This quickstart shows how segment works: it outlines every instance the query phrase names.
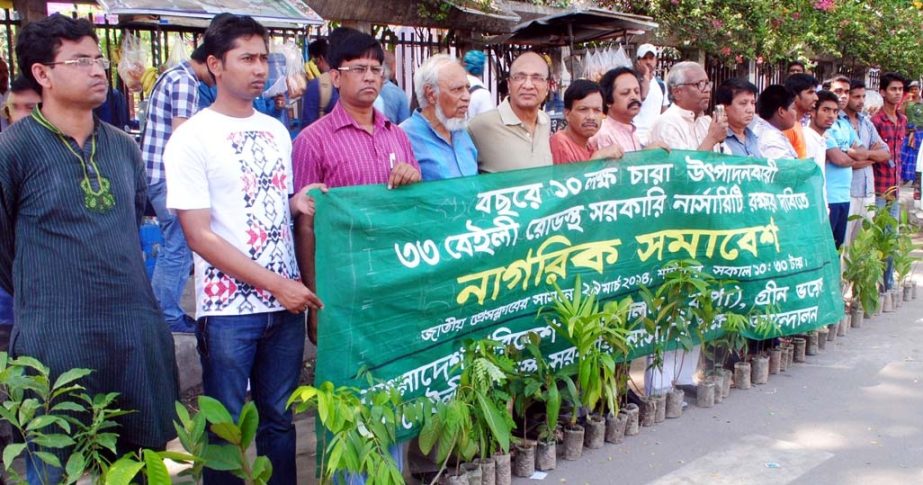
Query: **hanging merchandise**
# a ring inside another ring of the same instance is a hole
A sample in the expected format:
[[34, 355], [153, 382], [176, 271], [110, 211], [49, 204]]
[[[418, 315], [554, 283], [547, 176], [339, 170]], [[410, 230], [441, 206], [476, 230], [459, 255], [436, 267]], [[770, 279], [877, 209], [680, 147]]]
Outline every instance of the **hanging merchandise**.
[[266, 84], [267, 88], [263, 93], [263, 98], [271, 98], [281, 95], [287, 94], [290, 99], [296, 99], [302, 96], [307, 84], [305, 65], [297, 45], [290, 41], [284, 44], [273, 44], [269, 58], [269, 75]]
[[190, 57], [187, 49], [187, 45], [181, 34], [177, 32], [169, 34], [168, 43], [170, 47], [169, 55], [164, 70], [171, 68], [185, 61], [189, 60]]
[[283, 45], [283, 52], [286, 58], [286, 83], [288, 90], [288, 95], [290, 99], [295, 99], [299, 98], [303, 95], [307, 85], [307, 80], [303, 57], [299, 48], [292, 40]]
[[[632, 63], [629, 57], [626, 53], [623, 46], [620, 44], [618, 50], [612, 54], [611, 58], [610, 69], [619, 67], [623, 67], [632, 68]], [[611, 52], [611, 47], [609, 48], [610, 52]]]
[[119, 75], [129, 91], [137, 92], [142, 90], [142, 78], [145, 73], [146, 57], [146, 53], [139, 38], [132, 34], [126, 34], [122, 41], [120, 58], [117, 69]]

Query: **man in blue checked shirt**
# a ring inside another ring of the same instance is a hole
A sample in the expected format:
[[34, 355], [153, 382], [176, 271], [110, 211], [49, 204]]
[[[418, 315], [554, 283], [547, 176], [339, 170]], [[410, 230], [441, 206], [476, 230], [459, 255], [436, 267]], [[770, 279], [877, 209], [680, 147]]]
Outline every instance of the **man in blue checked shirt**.
[[192, 54], [191, 58], [164, 72], [157, 80], [150, 96], [144, 131], [142, 136], [141, 149], [147, 172], [149, 188], [149, 199], [158, 219], [164, 241], [152, 275], [151, 285], [169, 326], [173, 332], [193, 333], [195, 329], [194, 320], [185, 314], [179, 304], [192, 266], [192, 257], [179, 222], [166, 208], [166, 191], [162, 155], [167, 142], [174, 131], [199, 110], [198, 83], [215, 84], [205, 63], [207, 57], [201, 44]]

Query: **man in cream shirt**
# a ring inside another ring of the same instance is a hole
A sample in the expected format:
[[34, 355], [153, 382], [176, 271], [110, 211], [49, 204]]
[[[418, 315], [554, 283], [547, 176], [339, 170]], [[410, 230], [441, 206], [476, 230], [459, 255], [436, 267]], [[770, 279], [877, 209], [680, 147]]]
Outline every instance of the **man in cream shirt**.
[[470, 122], [469, 131], [477, 149], [479, 172], [496, 172], [552, 165], [552, 156], [550, 148], [550, 119], [540, 108], [548, 93], [549, 69], [544, 59], [534, 52], [525, 52], [513, 62], [508, 82], [510, 96], [495, 109], [478, 115]]
[[651, 128], [650, 138], [652, 142], [659, 142], [674, 149], [710, 151], [719, 143], [723, 141], [727, 134], [727, 121], [725, 116], [717, 121], [703, 114], [710, 101], [711, 83], [704, 69], [698, 63], [686, 61], [679, 63], [672, 67], [667, 76], [667, 84], [673, 103], [657, 120]]

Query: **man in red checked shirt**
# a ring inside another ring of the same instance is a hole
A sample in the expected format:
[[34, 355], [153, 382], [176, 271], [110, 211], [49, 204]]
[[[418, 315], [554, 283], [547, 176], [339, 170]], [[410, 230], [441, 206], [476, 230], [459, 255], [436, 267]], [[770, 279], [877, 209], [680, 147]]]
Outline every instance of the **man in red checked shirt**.
[[[890, 208], [891, 215], [898, 218], [900, 206], [898, 199], [898, 191], [901, 149], [906, 135], [907, 120], [906, 116], [897, 110], [903, 98], [905, 79], [899, 74], [890, 72], [881, 75], [879, 91], [883, 99], [882, 109], [872, 118], [872, 122], [883, 140], [887, 144], [891, 156], [888, 160], [875, 163], [873, 167], [876, 202], [877, 207], [884, 207], [888, 201], [894, 201]], [[885, 289], [890, 290], [893, 285], [893, 262], [889, 257], [885, 274]]]

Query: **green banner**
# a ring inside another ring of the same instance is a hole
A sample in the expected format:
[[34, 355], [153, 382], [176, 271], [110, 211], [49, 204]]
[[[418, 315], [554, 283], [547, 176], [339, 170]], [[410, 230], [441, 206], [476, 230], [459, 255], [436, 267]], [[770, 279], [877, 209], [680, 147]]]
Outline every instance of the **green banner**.
[[[553, 283], [571, 289], [580, 274], [583, 290], [608, 300], [634, 294], [643, 286], [655, 288], [663, 278], [667, 262], [693, 258], [718, 279], [736, 281], [716, 293], [721, 305], [743, 313], [768, 307], [785, 334], [804, 332], [843, 318], [839, 265], [823, 200], [823, 175], [813, 162], [788, 160], [769, 161], [702, 152], [661, 150], [630, 153], [619, 161], [597, 161], [418, 184], [389, 191], [383, 185], [339, 188], [317, 196], [317, 284], [325, 308], [320, 312], [317, 382], [360, 385], [353, 377], [362, 366], [376, 378], [392, 382], [407, 396], [425, 395], [446, 400], [457, 384], [451, 368], [459, 362], [462, 340], [488, 337], [509, 343], [531, 330], [539, 333], [551, 364], [561, 367], [575, 360], [574, 352], [536, 313], [554, 299]], [[640, 329], [632, 337], [635, 357], [651, 351], [651, 337]], [[638, 297], [631, 311], [636, 316], [648, 310]]]

